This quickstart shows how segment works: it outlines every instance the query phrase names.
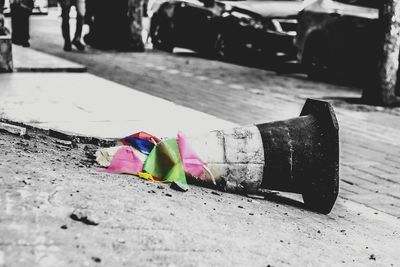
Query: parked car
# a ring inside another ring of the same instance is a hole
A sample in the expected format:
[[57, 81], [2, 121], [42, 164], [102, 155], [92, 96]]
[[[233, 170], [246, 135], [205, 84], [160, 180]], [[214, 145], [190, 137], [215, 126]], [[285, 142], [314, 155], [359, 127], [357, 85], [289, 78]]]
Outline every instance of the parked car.
[[170, 51], [175, 47], [184, 47], [200, 52], [221, 57], [232, 57], [254, 53], [258, 53], [268, 58], [272, 58], [278, 55], [283, 55], [295, 57], [295, 51], [293, 43], [293, 39], [296, 34], [297, 13], [303, 8], [303, 1], [297, 0], [253, 0], [243, 1], [185, 0], [171, 0], [161, 4], [152, 17], [150, 31], [152, 41], [154, 48]]
[[34, 0], [34, 7], [32, 11], [35, 15], [35, 13], [40, 14], [48, 14], [48, 0]]
[[[34, 6], [32, 12], [34, 14], [48, 14], [48, 0], [34, 0]], [[4, 7], [4, 14], [8, 15], [11, 12], [10, 7], [10, 0], [5, 0]]]
[[10, 1], [8, 0], [6, 0], [4, 1], [3, 14], [6, 15], [10, 14]]
[[295, 43], [298, 52], [297, 57], [302, 64], [306, 73], [311, 77], [320, 78], [337, 74], [348, 76], [361, 76], [368, 77], [369, 74], [376, 72], [378, 51], [379, 47], [379, 31], [378, 26], [379, 10], [379, 6], [384, 1], [372, 0], [319, 0], [307, 6], [299, 13], [298, 21], [297, 35], [295, 39]]

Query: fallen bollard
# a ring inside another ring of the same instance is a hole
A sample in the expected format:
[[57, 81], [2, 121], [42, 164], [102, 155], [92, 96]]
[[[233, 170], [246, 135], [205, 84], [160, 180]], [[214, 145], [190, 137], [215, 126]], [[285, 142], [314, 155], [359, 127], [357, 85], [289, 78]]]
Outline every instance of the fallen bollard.
[[299, 117], [287, 120], [224, 130], [216, 130], [203, 135], [188, 137], [179, 132], [176, 138], [159, 139], [145, 132], [140, 132], [126, 137], [120, 140], [124, 146], [100, 149], [96, 153], [96, 159], [99, 165], [107, 168], [106, 172], [115, 173], [129, 173], [147, 180], [168, 183], [183, 191], [188, 191], [187, 178], [200, 185], [215, 187], [223, 191], [244, 194], [262, 194], [264, 189], [297, 193], [302, 194], [306, 206], [311, 209], [326, 214], [330, 212], [336, 200], [338, 194], [339, 172], [339, 148], [338, 125], [334, 111], [329, 103], [322, 101], [308, 99], [305, 104]]
[[309, 208], [320, 213], [328, 214], [332, 209], [338, 194], [339, 172], [339, 148], [338, 123], [332, 107], [328, 102], [308, 99], [305, 104], [299, 117], [286, 120], [245, 127], [238, 127], [233, 129], [213, 131], [205, 135], [190, 137], [186, 138], [191, 147], [206, 164], [208, 172], [212, 179], [207, 179], [208, 182], [214, 181], [219, 189], [229, 192], [247, 194], [257, 194], [263, 189], [282, 191], [302, 194], [305, 205]]

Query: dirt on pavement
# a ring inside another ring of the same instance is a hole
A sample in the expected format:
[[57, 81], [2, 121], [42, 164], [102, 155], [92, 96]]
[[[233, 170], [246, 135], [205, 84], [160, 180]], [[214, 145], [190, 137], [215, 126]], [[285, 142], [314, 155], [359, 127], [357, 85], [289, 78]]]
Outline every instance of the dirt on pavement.
[[[320, 215], [306, 210], [298, 200], [269, 195], [266, 199], [229, 194], [192, 185], [189, 191], [184, 193], [173, 190], [166, 184], [152, 183], [130, 175], [118, 175], [103, 173], [94, 163], [93, 153], [99, 147], [112, 145], [114, 142], [99, 142], [98, 138], [79, 139], [28, 127], [28, 137], [22, 137], [0, 131], [0, 227], [0, 266], [195, 266], [203, 265], [222, 266], [232, 265], [271, 266], [361, 264], [395, 266], [396, 243], [400, 232], [393, 232], [393, 225], [386, 219], [379, 225], [372, 224], [370, 212], [357, 209], [357, 215], [341, 200], [330, 216]], [[380, 247], [382, 241], [386, 246]]]
[[[242, 124], [262, 122], [296, 116], [305, 98], [312, 97], [334, 100], [341, 128], [341, 191], [334, 209], [326, 216], [305, 210], [298, 196], [282, 194], [277, 196], [270, 195], [265, 199], [230, 194], [195, 186], [185, 193], [172, 190], [168, 185], [151, 183], [129, 175], [115, 175], [103, 173], [93, 163], [93, 152], [99, 147], [84, 140], [73, 144], [51, 136], [45, 131], [28, 128], [28, 139], [0, 131], [0, 266], [180, 266], [322, 266], [399, 266], [400, 234], [398, 204], [398, 128], [399, 109], [385, 109], [345, 103], [344, 99], [351, 99], [360, 95], [361, 90], [305, 80], [303, 76], [289, 75], [202, 59], [192, 55], [170, 54], [155, 51], [128, 54], [87, 49], [85, 53], [74, 52], [67, 54], [62, 51], [58, 20], [33, 19], [33, 47], [85, 64], [92, 73], [151, 94]], [[382, 112], [394, 115], [384, 119]]]

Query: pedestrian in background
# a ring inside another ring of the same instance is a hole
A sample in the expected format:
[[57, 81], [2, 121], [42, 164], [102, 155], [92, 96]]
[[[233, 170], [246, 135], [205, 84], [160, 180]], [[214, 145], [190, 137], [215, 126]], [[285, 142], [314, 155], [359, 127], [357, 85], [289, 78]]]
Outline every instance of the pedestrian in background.
[[4, 16], [3, 12], [4, 8], [4, 0], [0, 0], [0, 35], [7, 35], [7, 34], [4, 24]]
[[[10, 34], [9, 30], [5, 27], [4, 22], [4, 16], [0, 11], [0, 36], [10, 35], [8, 34]], [[1, 7], [1, 0], [0, 2], [0, 9]]]
[[[82, 29], [84, 20], [85, 12], [85, 0], [58, 0], [62, 10], [62, 26], [61, 24], [62, 29], [62, 33], [64, 40], [64, 51], [71, 51], [73, 44], [78, 50], [83, 51], [85, 48], [81, 41]], [[76, 12], [76, 28], [74, 37], [71, 43], [69, 19], [70, 19], [70, 10], [72, 6], [75, 6]]]
[[96, 1], [97, 0], [85, 0], [85, 6], [84, 23], [85, 24], [89, 26], [89, 30], [90, 32], [90, 28], [93, 26], [95, 13]]
[[94, 44], [93, 43], [93, 31], [94, 23], [96, 12], [96, 1], [99, 1], [97, 0], [86, 0], [86, 7], [84, 19], [84, 24], [88, 25], [88, 32], [83, 38], [85, 42], [85, 44], [90, 45]]
[[17, 45], [21, 45], [25, 47], [29, 47], [30, 45], [29, 41], [30, 37], [29, 32], [29, 18], [33, 8], [33, 0], [10, 0], [11, 16], [12, 42]]

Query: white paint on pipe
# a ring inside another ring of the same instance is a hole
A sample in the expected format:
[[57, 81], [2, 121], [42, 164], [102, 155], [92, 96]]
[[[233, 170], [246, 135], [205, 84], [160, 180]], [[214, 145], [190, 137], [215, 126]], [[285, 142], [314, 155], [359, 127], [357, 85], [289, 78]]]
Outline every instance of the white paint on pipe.
[[260, 132], [256, 126], [249, 126], [247, 127], [237, 127], [232, 129], [212, 131], [204, 135], [196, 136], [188, 136], [187, 139], [192, 148], [204, 162], [206, 162], [209, 169], [215, 178], [217, 184], [223, 185], [225, 190], [231, 192], [256, 193], [262, 181], [263, 175], [263, 170], [265, 163], [263, 145]]

